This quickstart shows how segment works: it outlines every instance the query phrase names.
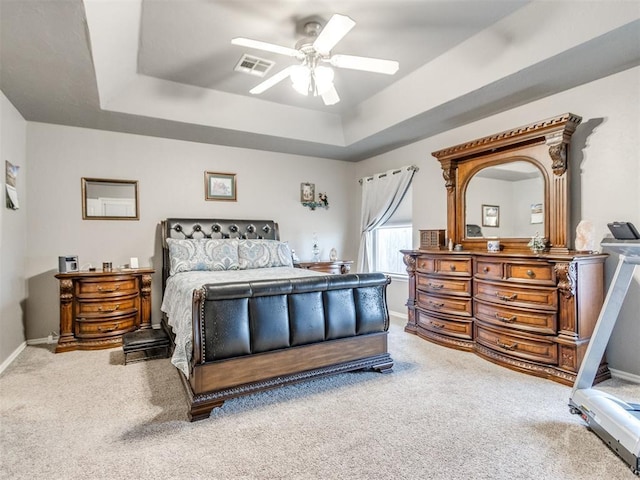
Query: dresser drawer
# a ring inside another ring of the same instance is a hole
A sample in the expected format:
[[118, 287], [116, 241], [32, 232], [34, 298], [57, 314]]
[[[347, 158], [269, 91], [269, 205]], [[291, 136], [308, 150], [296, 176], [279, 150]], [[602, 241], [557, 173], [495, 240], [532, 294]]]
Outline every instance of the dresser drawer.
[[466, 256], [462, 257], [452, 256], [420, 256], [417, 261], [417, 270], [426, 273], [447, 275], [460, 276], [471, 276], [472, 270], [472, 262], [471, 258]]
[[88, 315], [104, 317], [105, 315], [116, 314], [123, 314], [128, 311], [133, 312], [138, 312], [138, 296], [134, 295], [128, 298], [121, 298], [97, 301], [79, 301], [77, 315], [79, 316]]
[[504, 264], [500, 262], [478, 258], [475, 263], [474, 271], [474, 275], [479, 278], [494, 279], [498, 280], [503, 279], [504, 275]]
[[530, 287], [518, 284], [498, 283], [488, 282], [480, 280], [475, 280], [474, 285], [474, 295], [476, 299], [485, 300], [491, 302], [514, 306], [545, 309], [556, 311], [558, 302], [557, 297], [557, 290], [552, 287]]
[[447, 314], [460, 315], [470, 317], [472, 316], [472, 301], [471, 297], [467, 298], [459, 297], [447, 297], [428, 294], [418, 291], [417, 295], [418, 299], [418, 307], [434, 312]]
[[524, 281], [528, 283], [555, 285], [556, 281], [555, 271], [552, 264], [539, 263], [535, 263], [509, 263], [505, 264], [505, 279], [507, 280]]
[[512, 331], [502, 329], [498, 327], [491, 327], [476, 321], [475, 324], [475, 341], [479, 344], [498, 352], [522, 359], [550, 365], [557, 365], [558, 357], [558, 348], [556, 343], [543, 337], [537, 337], [529, 336]]
[[476, 301], [475, 306], [475, 318], [487, 323], [499, 326], [527, 331], [534, 333], [555, 335], [556, 331], [556, 312], [527, 310], [487, 303], [480, 301]]
[[471, 279], [453, 278], [441, 276], [439, 277], [430, 276], [418, 273], [416, 276], [417, 278], [417, 288], [425, 292], [451, 295], [470, 296], [471, 294]]
[[426, 312], [417, 310], [417, 321], [418, 325], [430, 331], [443, 334], [449, 336], [470, 340], [472, 339], [473, 331], [473, 323], [471, 319], [465, 319], [463, 318], [455, 319], [433, 316]]
[[137, 311], [131, 314], [107, 320], [93, 321], [88, 318], [77, 318], [75, 324], [75, 335], [80, 338], [104, 337], [120, 335], [126, 332], [137, 329]]
[[129, 276], [124, 278], [115, 277], [107, 279], [92, 279], [94, 278], [81, 279], [76, 283], [77, 287], [77, 295], [80, 297], [100, 297], [117, 296], [121, 294], [128, 294], [137, 292], [138, 288], [136, 277]]
[[435, 262], [435, 258], [431, 257], [425, 257], [421, 256], [417, 258], [416, 267], [417, 271], [422, 271], [428, 273], [435, 273], [436, 269]]

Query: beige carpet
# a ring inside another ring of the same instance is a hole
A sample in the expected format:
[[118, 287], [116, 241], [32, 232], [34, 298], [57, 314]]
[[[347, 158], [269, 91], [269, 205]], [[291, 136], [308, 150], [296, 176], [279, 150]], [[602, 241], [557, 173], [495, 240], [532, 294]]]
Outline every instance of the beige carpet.
[[[214, 410], [210, 419], [187, 423], [185, 399], [177, 372], [166, 359], [124, 365], [121, 350], [53, 354], [48, 347], [28, 347], [0, 377], [0, 469], [2, 479], [436, 479], [636, 479], [624, 462], [609, 450], [567, 407], [570, 388], [553, 382], [510, 371], [469, 354], [434, 345], [403, 332], [400, 320], [393, 320], [389, 348], [396, 363], [393, 373], [356, 372], [304, 383], [227, 402], [222, 409]], [[640, 398], [640, 385], [610, 379], [600, 387], [630, 402]]]

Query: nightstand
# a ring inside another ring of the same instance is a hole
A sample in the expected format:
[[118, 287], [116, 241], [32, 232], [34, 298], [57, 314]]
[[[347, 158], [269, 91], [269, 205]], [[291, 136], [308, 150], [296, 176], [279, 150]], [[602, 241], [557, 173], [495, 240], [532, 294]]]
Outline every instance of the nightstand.
[[56, 353], [74, 350], [90, 350], [116, 347], [122, 345], [122, 336], [126, 333], [140, 329], [151, 328], [151, 285], [153, 269], [142, 268], [121, 270], [88, 272], [90, 271], [62, 273], [55, 275], [60, 284], [60, 335], [56, 349]]
[[353, 263], [353, 261], [347, 260], [335, 260], [337, 261], [314, 262], [303, 262], [294, 264], [295, 267], [308, 269], [326, 273], [335, 274], [345, 274], [350, 272], [351, 266]]

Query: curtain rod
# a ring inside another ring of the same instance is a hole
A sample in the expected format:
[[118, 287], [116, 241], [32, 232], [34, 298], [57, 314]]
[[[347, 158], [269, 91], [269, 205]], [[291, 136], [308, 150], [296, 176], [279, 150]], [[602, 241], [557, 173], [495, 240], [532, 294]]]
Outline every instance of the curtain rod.
[[[388, 172], [384, 172], [384, 173], [375, 174], [371, 176], [367, 177], [363, 177], [357, 181], [362, 185], [364, 181], [370, 181], [374, 179], [375, 177], [380, 178], [382, 178], [386, 176]], [[405, 168], [409, 171], [412, 170], [417, 172], [420, 168], [414, 165], [411, 165], [406, 167], [402, 167], [398, 169], [391, 172], [392, 174], [396, 174], [399, 173]]]

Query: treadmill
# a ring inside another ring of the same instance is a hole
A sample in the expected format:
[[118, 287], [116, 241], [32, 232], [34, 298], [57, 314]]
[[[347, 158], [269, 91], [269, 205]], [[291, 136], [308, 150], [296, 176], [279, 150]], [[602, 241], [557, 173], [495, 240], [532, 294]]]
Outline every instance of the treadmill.
[[611, 395], [593, 388], [594, 380], [634, 273], [635, 267], [640, 265], [640, 240], [619, 240], [612, 238], [605, 238], [601, 243], [603, 248], [620, 254], [618, 264], [585, 355], [574, 384], [569, 401], [569, 405], [571, 413], [580, 415], [592, 431], [619, 456], [628, 464], [634, 474], [640, 475], [640, 404], [625, 402]]

